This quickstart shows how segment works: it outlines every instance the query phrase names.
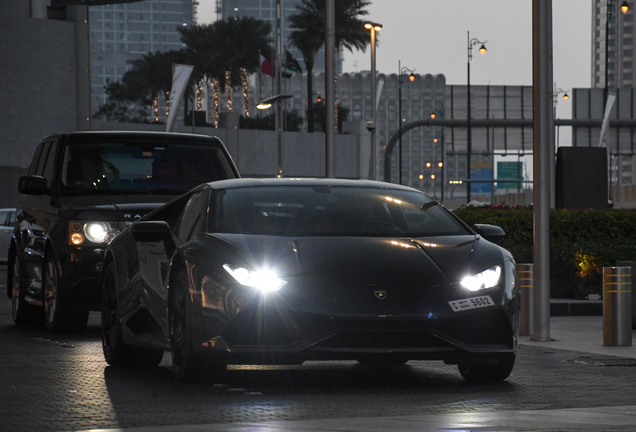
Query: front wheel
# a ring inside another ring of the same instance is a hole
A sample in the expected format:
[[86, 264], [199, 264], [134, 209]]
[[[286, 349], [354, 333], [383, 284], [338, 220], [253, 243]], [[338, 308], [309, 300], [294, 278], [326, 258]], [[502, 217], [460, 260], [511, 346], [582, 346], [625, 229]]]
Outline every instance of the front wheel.
[[110, 262], [105, 273], [102, 293], [101, 314], [101, 328], [103, 355], [107, 363], [112, 366], [156, 366], [161, 362], [163, 355], [163, 350], [135, 346], [125, 343], [122, 338], [121, 331], [121, 324], [119, 318], [118, 309], [115, 265]]
[[12, 317], [16, 325], [23, 325], [34, 324], [38, 322], [41, 324], [42, 319], [41, 318], [42, 315], [41, 308], [30, 304], [25, 300], [26, 292], [25, 280], [19, 258], [16, 253], [16, 255], [13, 261], [11, 280]]
[[59, 273], [57, 263], [51, 255], [45, 259], [42, 286], [43, 300], [45, 320], [45, 324], [49, 329], [57, 331], [81, 331], [85, 329], [88, 321], [89, 311], [74, 309], [61, 297], [59, 283], [58, 285]]
[[459, 371], [463, 378], [469, 381], [503, 381], [509, 377], [513, 369], [516, 356], [514, 355], [510, 355], [501, 358], [499, 363], [495, 364], [459, 364], [458, 367]]
[[170, 297], [169, 308], [169, 321], [172, 363], [175, 377], [178, 381], [187, 382], [193, 382], [203, 378], [215, 377], [227, 368], [224, 364], [206, 364], [205, 359], [194, 349], [192, 331], [192, 305], [189, 299], [189, 282], [185, 272], [181, 271], [176, 276]]

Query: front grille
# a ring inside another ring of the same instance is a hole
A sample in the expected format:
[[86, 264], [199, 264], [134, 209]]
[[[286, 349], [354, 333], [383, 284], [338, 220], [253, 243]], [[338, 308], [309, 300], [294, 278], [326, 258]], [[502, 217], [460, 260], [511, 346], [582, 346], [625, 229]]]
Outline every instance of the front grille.
[[353, 350], [368, 349], [403, 350], [416, 349], [446, 348], [450, 345], [427, 332], [417, 331], [344, 331], [338, 333], [317, 345], [313, 348], [322, 349], [349, 349]]

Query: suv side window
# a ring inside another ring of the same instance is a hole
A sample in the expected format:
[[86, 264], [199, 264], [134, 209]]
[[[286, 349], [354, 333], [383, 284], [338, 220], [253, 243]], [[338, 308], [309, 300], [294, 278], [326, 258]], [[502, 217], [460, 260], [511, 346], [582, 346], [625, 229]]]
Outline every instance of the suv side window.
[[44, 161], [43, 173], [42, 176], [46, 179], [49, 186], [52, 184], [54, 177], [56, 155], [57, 141], [53, 140], [49, 143], [46, 159]]
[[42, 152], [42, 148], [44, 147], [44, 143], [39, 143], [34, 153], [34, 156], [31, 162], [31, 164], [28, 171], [28, 175], [35, 175], [36, 173], [36, 169], [38, 164], [39, 158]]
[[46, 141], [42, 145], [35, 171], [33, 174], [41, 176], [45, 175], [44, 174], [44, 170], [46, 163], [51, 147], [51, 141]]

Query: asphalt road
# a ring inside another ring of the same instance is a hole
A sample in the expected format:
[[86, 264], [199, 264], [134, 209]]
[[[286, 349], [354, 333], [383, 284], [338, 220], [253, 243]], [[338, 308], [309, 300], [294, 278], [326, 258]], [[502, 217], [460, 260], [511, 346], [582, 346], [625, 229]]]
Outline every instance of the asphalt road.
[[[626, 359], [600, 367], [589, 354], [522, 344], [512, 376], [503, 383], [473, 384], [464, 381], [455, 367], [438, 362], [411, 362], [395, 368], [363, 367], [354, 362], [310, 362], [300, 366], [260, 367], [254, 366], [230, 367], [218, 382], [178, 383], [172, 377], [168, 354], [158, 369], [110, 368], [103, 360], [99, 335], [99, 315], [92, 314], [87, 331], [80, 334], [56, 334], [39, 327], [17, 327], [11, 320], [9, 298], [0, 297], [0, 432], [72, 431], [96, 429], [132, 429], [136, 431], [209, 431], [378, 430], [409, 431], [440, 430], [423, 423], [456, 418], [467, 419], [471, 430], [636, 430], [636, 410], [630, 406], [636, 399], [635, 361]], [[0, 267], [0, 283], [4, 294], [6, 269]]]

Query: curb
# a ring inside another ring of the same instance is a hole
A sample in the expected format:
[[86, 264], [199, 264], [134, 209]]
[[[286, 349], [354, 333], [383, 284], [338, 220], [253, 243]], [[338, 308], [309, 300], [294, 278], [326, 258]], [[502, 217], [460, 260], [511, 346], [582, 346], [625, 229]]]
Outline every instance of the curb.
[[550, 316], [603, 316], [603, 301], [561, 299], [550, 299]]

